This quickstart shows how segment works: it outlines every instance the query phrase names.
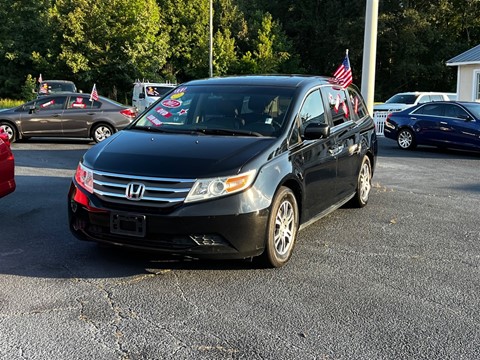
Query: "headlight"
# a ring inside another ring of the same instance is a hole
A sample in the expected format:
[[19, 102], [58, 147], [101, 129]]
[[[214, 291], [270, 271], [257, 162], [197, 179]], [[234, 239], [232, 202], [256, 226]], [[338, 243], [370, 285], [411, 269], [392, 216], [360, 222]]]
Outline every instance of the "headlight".
[[196, 181], [186, 198], [184, 202], [191, 202], [209, 199], [224, 196], [242, 191], [251, 185], [255, 176], [255, 170], [253, 170], [245, 173], [233, 176], [204, 179], [200, 179]]
[[75, 179], [76, 181], [79, 185], [90, 193], [93, 193], [93, 174], [92, 170], [91, 170], [79, 163], [75, 175]]

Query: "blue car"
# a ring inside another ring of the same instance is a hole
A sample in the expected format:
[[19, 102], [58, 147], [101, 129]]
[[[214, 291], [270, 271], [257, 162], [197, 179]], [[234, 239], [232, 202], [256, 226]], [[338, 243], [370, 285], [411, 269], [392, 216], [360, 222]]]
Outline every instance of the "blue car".
[[449, 148], [476, 151], [480, 151], [480, 103], [451, 101], [452, 102], [434, 102], [418, 105], [399, 112], [393, 112], [388, 115], [385, 124], [384, 133], [385, 137], [397, 141], [398, 146], [402, 149], [412, 150], [418, 145], [424, 145], [435, 146], [441, 148]]

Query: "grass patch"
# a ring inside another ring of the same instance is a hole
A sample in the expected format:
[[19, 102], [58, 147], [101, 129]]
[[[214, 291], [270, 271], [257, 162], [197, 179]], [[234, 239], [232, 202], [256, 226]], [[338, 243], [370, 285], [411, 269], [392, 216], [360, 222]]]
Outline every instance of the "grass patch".
[[10, 108], [18, 106], [24, 103], [26, 101], [18, 100], [4, 99], [0, 99], [0, 108]]

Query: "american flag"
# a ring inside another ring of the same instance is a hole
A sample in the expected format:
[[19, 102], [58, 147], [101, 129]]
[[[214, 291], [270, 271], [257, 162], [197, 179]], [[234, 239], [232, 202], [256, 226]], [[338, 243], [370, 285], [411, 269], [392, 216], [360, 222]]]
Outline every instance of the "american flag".
[[346, 55], [342, 63], [335, 72], [333, 76], [337, 82], [338, 83], [344, 87], [346, 87], [352, 83], [352, 72], [349, 59], [348, 56], [348, 51], [347, 49]]
[[91, 92], [90, 99], [88, 100], [92, 101], [94, 100], [97, 101], [99, 99], [97, 90], [96, 89], [96, 84], [94, 84]]

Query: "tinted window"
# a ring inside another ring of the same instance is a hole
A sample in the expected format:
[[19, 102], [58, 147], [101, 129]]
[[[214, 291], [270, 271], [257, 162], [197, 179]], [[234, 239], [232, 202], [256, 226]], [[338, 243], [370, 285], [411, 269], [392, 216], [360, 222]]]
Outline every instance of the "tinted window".
[[91, 101], [89, 100], [89, 96], [72, 96], [69, 101], [68, 103], [67, 110], [70, 109], [85, 109], [100, 108], [101, 106], [101, 102], [95, 100]]
[[412, 113], [416, 114], [420, 114], [434, 116], [444, 116], [445, 110], [444, 104], [433, 103], [422, 106]]
[[464, 104], [465, 108], [467, 108], [467, 110], [471, 112], [476, 119], [480, 119], [480, 104], [475, 103], [472, 103], [468, 104]]
[[463, 109], [456, 105], [450, 105], [450, 104], [445, 106], [445, 116], [455, 118], [467, 119], [468, 113]]
[[304, 128], [311, 123], [325, 123], [325, 112], [324, 107], [321, 96], [319, 90], [315, 90], [315, 91], [309, 94], [306, 98], [301, 109], [300, 114], [302, 133]]
[[134, 126], [161, 127], [166, 130], [176, 131], [224, 129], [243, 130], [269, 136], [276, 136], [284, 125], [284, 120], [292, 99], [294, 89], [288, 88], [252, 86], [227, 86], [221, 87], [199, 86], [189, 86], [177, 88], [136, 122]]
[[329, 108], [327, 111], [329, 111], [333, 122], [333, 126], [339, 125], [351, 119], [350, 111], [348, 105], [346, 91], [342, 89], [335, 87], [327, 86], [321, 88], [322, 96], [327, 100]]
[[65, 104], [66, 98], [65, 96], [54, 96], [56, 97], [51, 97], [44, 99], [40, 99], [35, 102], [35, 106], [36, 110], [54, 110], [63, 109]]
[[353, 118], [358, 117], [356, 118], [361, 119], [368, 115], [368, 111], [365, 104], [363, 97], [353, 88], [349, 86], [348, 90], [353, 110]]

